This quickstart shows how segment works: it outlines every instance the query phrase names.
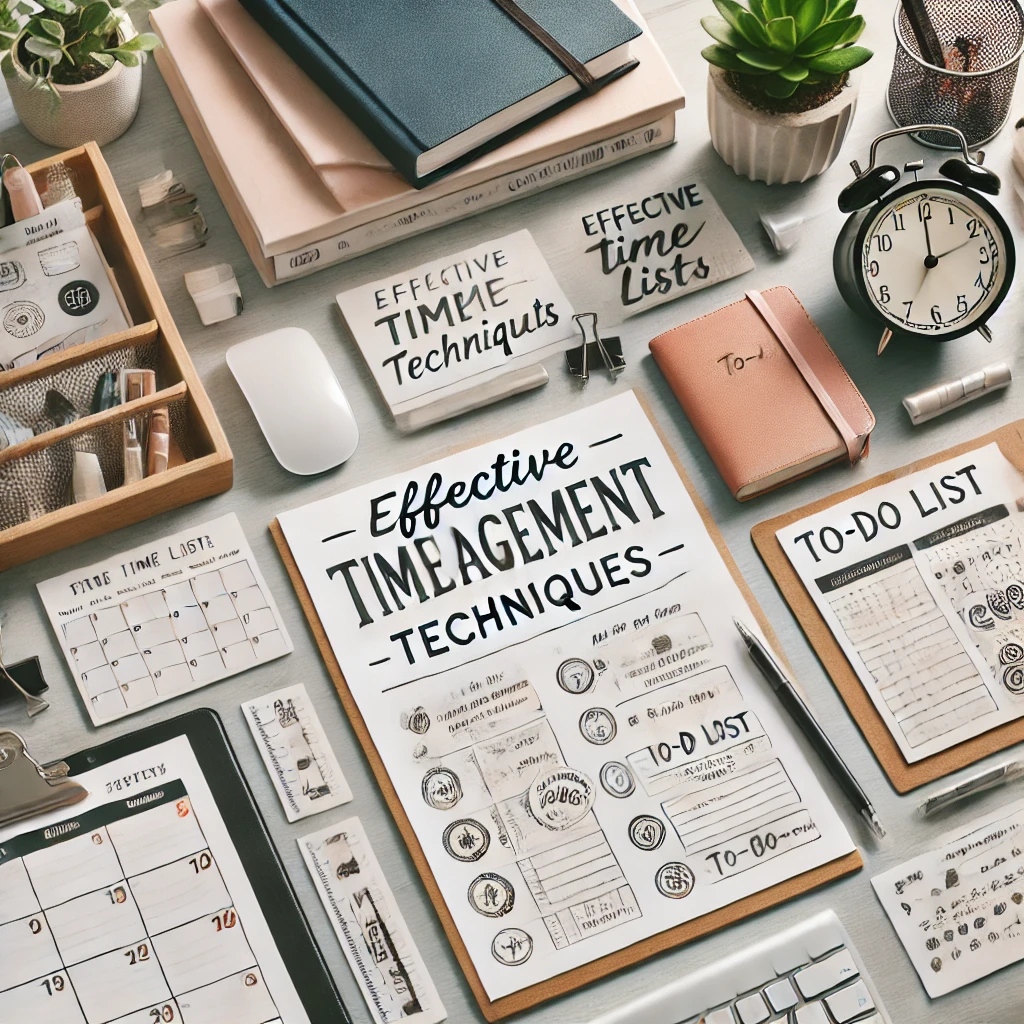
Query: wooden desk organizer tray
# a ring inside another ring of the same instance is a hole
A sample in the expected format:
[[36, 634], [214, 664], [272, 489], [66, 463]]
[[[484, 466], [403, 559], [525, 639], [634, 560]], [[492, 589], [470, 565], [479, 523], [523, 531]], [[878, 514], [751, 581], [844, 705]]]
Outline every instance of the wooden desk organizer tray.
[[[47, 355], [28, 365], [0, 372], [0, 411], [29, 426], [42, 416], [46, 391], [56, 389], [74, 405], [81, 418], [0, 450], [0, 571], [231, 488], [234, 463], [229, 445], [163, 298], [119, 192], [97, 145], [91, 143], [27, 167], [41, 192], [45, 190], [48, 168], [59, 161], [67, 165], [90, 226], [110, 267], [134, 326], [128, 330]], [[168, 408], [172, 438], [185, 460], [159, 474], [123, 486], [123, 420], [158, 407]], [[89, 415], [94, 386], [101, 373], [126, 368], [155, 369], [157, 393]], [[68, 503], [75, 450], [96, 453], [103, 471], [108, 493], [77, 504]]]

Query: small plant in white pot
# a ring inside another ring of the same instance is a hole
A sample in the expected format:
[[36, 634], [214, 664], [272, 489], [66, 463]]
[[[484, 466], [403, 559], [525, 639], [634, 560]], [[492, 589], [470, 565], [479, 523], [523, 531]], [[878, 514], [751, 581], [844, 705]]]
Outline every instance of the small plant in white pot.
[[42, 0], [31, 4], [16, 0], [0, 0], [0, 63], [17, 115], [31, 134], [44, 143], [61, 148], [70, 148], [94, 140], [102, 145], [120, 136], [131, 124], [138, 111], [141, 94], [141, 67], [148, 53], [160, 43], [153, 33], [137, 33], [129, 15], [130, 6], [154, 7], [160, 0]]
[[707, 16], [700, 23], [716, 42], [701, 52], [709, 64], [708, 113], [712, 142], [717, 152], [739, 174], [771, 184], [804, 181], [825, 171], [834, 161], [849, 129], [856, 108], [857, 88], [849, 74], [872, 58], [872, 50], [854, 44], [864, 30], [865, 20], [855, 13], [857, 0], [749, 0], [749, 9], [732, 0], [713, 0], [721, 17]]

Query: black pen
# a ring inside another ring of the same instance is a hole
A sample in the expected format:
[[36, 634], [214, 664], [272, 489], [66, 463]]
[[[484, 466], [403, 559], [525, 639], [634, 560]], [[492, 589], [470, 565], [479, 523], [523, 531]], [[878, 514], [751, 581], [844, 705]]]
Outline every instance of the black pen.
[[769, 683], [781, 702], [819, 755], [834, 778], [863, 817], [876, 837], [883, 840], [886, 833], [868, 797], [818, 723], [794, 686], [759, 639], [738, 620], [734, 618], [734, 623], [741, 636], [754, 663]]

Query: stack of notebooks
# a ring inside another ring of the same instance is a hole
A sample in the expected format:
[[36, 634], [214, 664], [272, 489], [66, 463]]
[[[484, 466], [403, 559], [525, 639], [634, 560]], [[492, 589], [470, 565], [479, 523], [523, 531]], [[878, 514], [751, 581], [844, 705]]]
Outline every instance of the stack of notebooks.
[[[155, 57], [225, 206], [262, 279], [270, 286], [354, 257], [424, 231], [540, 191], [670, 144], [675, 139], [675, 111], [684, 105], [683, 91], [631, 0], [613, 0], [623, 17], [607, 29], [613, 47], [585, 65], [595, 76], [613, 79], [596, 93], [570, 105], [564, 75], [550, 76], [550, 84], [529, 94], [526, 107], [493, 115], [484, 131], [448, 133], [455, 142], [407, 144], [399, 131], [377, 132], [364, 111], [349, 103], [352, 119], [336, 104], [343, 88], [305, 58], [310, 75], [296, 64], [267, 32], [238, 0], [177, 0], [152, 12], [153, 27], [163, 42]], [[449, 64], [437, 62], [436, 109], [454, 108], [443, 79], [452, 74]], [[382, 51], [372, 34], [362, 39], [362, 54]], [[353, 38], [374, 25], [346, 20]], [[392, 64], [390, 74], [402, 78], [401, 64]], [[377, 145], [357, 126], [357, 120], [373, 134]]]

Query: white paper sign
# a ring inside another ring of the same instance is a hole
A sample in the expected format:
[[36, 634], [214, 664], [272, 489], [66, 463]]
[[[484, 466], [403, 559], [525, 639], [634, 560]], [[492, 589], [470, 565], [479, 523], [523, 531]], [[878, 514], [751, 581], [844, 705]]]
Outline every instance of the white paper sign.
[[78, 201], [67, 201], [0, 230], [0, 370], [7, 370], [34, 362], [39, 357], [127, 329], [128, 325]]
[[918, 761], [1024, 715], [1024, 522], [1017, 505], [1024, 496], [1024, 479], [994, 443], [863, 493], [778, 531], [777, 538], [909, 764]]
[[661, 191], [632, 195], [582, 214], [576, 235], [580, 248], [580, 259], [603, 284], [602, 289], [617, 296], [619, 315], [627, 317], [753, 270], [754, 262], [710, 191], [699, 180], [672, 184]]
[[353, 797], [304, 685], [300, 683], [278, 690], [242, 704], [242, 711], [283, 807], [288, 821], [292, 822], [349, 802]]
[[289, 653], [293, 646], [236, 516], [232, 513], [38, 584], [37, 589], [79, 691], [95, 726], [117, 719]]
[[930, 998], [942, 996], [1024, 958], [1024, 800], [987, 815], [940, 838], [935, 848], [871, 879], [873, 885]]
[[537, 363], [547, 355], [567, 347], [577, 332], [572, 320], [573, 310], [528, 230], [522, 230], [336, 296], [343, 317], [371, 369], [381, 393], [396, 416], [485, 383], [513, 370]]
[[851, 852], [851, 840], [805, 760], [773, 696], [750, 662], [731, 619], [754, 619], [638, 399], [630, 392], [575, 413], [279, 516], [279, 521], [348, 683], [489, 998], [495, 999], [563, 973]]
[[448, 1017], [421, 954], [417, 948], [359, 818], [354, 817], [297, 840], [299, 848], [351, 969], [361, 984], [363, 996], [376, 1024], [396, 1024], [399, 1020], [415, 1024], [439, 1024]]

